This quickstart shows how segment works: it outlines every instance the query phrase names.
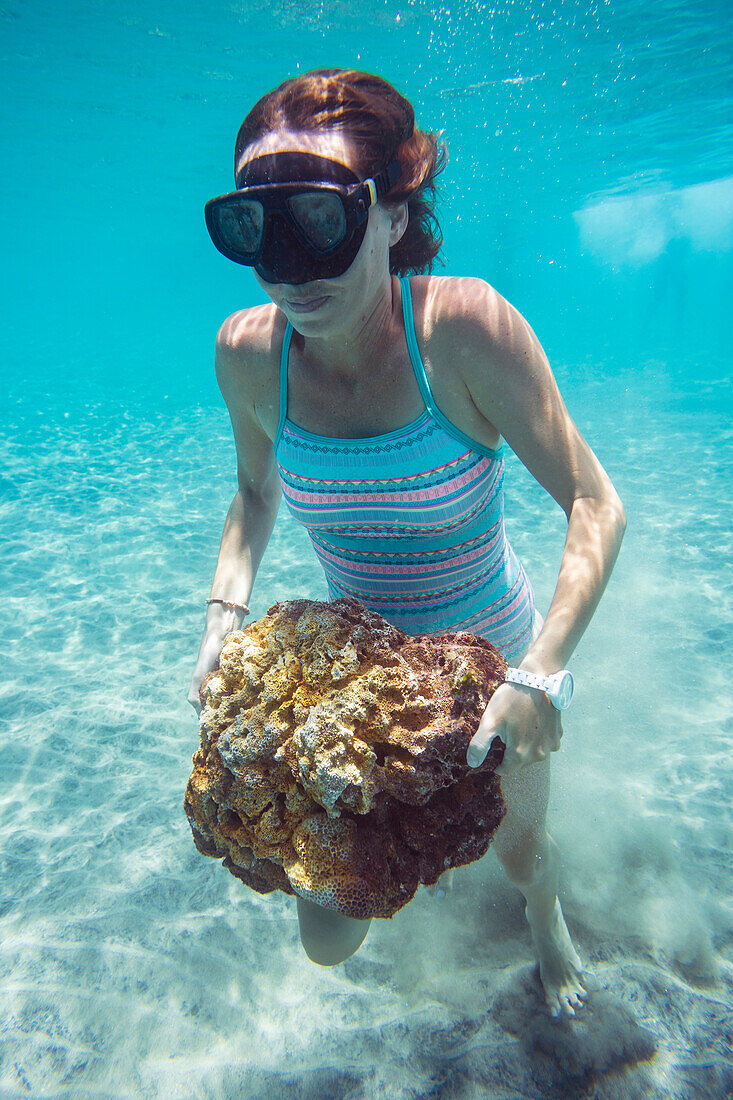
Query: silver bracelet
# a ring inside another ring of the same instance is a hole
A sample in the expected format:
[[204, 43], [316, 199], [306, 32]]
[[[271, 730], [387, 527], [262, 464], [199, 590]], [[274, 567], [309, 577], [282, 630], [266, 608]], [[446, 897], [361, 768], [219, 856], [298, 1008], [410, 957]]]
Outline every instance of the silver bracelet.
[[243, 604], [217, 597], [211, 597], [206, 599], [206, 604], [219, 603], [228, 608], [241, 611], [246, 615], [250, 615], [250, 610], [247, 604]]

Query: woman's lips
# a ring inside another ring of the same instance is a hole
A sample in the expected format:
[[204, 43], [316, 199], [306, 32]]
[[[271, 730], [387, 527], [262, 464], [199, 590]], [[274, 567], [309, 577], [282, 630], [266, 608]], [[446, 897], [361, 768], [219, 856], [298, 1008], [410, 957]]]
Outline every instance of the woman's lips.
[[289, 308], [297, 313], [306, 313], [311, 312], [319, 308], [329, 300], [328, 296], [314, 298], [304, 301], [298, 301], [286, 300]]

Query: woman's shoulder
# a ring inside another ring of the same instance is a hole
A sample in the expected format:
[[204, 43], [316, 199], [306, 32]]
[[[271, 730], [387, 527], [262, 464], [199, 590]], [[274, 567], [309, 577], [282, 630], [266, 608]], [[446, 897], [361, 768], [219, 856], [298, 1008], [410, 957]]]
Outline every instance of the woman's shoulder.
[[536, 340], [530, 327], [516, 308], [485, 280], [477, 277], [416, 276], [410, 282], [415, 308], [416, 335], [437, 359], [445, 358], [455, 368], [462, 360], [473, 363], [489, 360], [505, 361], [523, 355]]
[[420, 313], [427, 334], [431, 335], [441, 329], [455, 329], [462, 326], [469, 330], [478, 325], [486, 333], [501, 331], [502, 318], [519, 316], [516, 310], [492, 285], [482, 278], [470, 276], [443, 276], [421, 275], [411, 277], [410, 283], [416, 314]]
[[285, 327], [285, 318], [272, 302], [260, 305], [242, 309], [233, 313], [222, 323], [217, 334], [216, 343], [217, 353], [221, 352], [227, 356], [247, 361], [266, 357], [272, 353], [275, 340], [279, 337], [281, 342]]
[[227, 317], [220, 327], [216, 339], [216, 371], [220, 382], [225, 381], [247, 391], [253, 387], [259, 390], [269, 381], [276, 385], [278, 378], [279, 357], [286, 323], [283, 315], [272, 302], [239, 310]]

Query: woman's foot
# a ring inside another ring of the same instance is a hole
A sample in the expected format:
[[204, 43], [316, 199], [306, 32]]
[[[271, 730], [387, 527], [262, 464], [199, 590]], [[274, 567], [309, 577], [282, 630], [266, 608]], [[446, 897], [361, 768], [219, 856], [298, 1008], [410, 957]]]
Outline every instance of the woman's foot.
[[[504, 860], [505, 868], [526, 899], [526, 913], [538, 959], [541, 979], [550, 1013], [554, 1018], [562, 1015], [575, 1016], [576, 1010], [582, 1007], [582, 999], [587, 994], [581, 982], [583, 966], [571, 940], [557, 895], [560, 865], [560, 854], [557, 845], [545, 830], [543, 838], [524, 848], [518, 862], [515, 848], [512, 862]], [[522, 862], [533, 850], [532, 869], [522, 867]]]
[[583, 1003], [582, 998], [586, 996], [586, 991], [581, 982], [583, 966], [570, 938], [559, 901], [556, 896], [551, 912], [546, 905], [533, 905], [528, 899], [526, 912], [539, 962], [540, 974], [550, 1012], [554, 1018], [563, 1014], [574, 1016]]

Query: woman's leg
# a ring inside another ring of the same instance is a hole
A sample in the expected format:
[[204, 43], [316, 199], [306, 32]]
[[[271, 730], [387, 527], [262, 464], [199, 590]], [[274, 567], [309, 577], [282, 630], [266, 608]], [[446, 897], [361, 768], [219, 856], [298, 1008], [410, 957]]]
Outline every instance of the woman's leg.
[[572, 944], [557, 895], [560, 861], [559, 850], [546, 830], [545, 823], [550, 785], [550, 758], [544, 761], [520, 769], [502, 777], [502, 790], [508, 811], [493, 839], [493, 847], [511, 881], [520, 889], [526, 900], [526, 912], [539, 962], [541, 978], [551, 1013], [575, 1015], [575, 1009], [581, 1007], [585, 991], [581, 983], [582, 964]]
[[297, 905], [301, 942], [310, 960], [322, 966], [332, 966], [342, 962], [356, 952], [367, 934], [372, 919], [360, 920], [341, 915], [297, 896]]

